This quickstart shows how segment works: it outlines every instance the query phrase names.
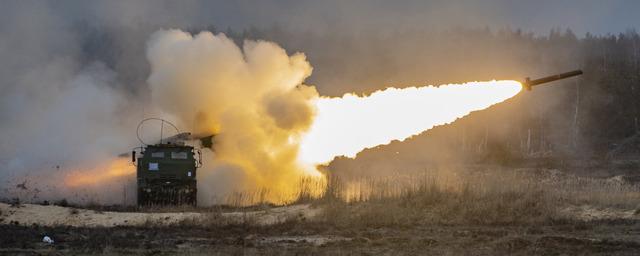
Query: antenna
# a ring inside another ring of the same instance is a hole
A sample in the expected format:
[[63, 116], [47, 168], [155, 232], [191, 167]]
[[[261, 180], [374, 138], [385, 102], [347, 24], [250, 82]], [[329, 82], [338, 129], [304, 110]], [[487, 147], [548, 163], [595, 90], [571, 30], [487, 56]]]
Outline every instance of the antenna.
[[136, 134], [138, 139], [143, 145], [148, 146], [149, 144], [144, 142], [141, 137], [140, 134], [140, 129], [142, 125], [146, 122], [154, 120], [156, 121], [160, 121], [161, 122], [160, 131], [160, 144], [164, 143], [163, 142], [163, 136], [164, 124], [167, 123], [168, 124], [175, 129], [176, 133], [180, 133], [179, 129], [172, 123], [166, 120], [159, 118], [151, 117], [153, 118], [148, 118], [144, 119], [139, 123], [137, 127]]

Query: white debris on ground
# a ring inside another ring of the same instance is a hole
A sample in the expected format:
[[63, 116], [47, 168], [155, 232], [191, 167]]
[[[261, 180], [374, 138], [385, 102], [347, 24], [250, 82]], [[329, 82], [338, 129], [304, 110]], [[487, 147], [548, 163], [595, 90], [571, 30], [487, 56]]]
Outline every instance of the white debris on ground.
[[52, 244], [54, 243], [54, 240], [48, 236], [44, 236], [42, 241], [45, 243]]
[[280, 236], [260, 237], [255, 240], [259, 243], [263, 244], [284, 243], [307, 243], [312, 244], [316, 246], [321, 246], [332, 242], [349, 241], [353, 239], [337, 236], [327, 236], [311, 235], [309, 236]]
[[18, 207], [12, 207], [8, 204], [0, 203], [0, 224], [15, 224], [28, 226], [32, 225], [49, 226], [105, 227], [124, 226], [141, 226], [151, 223], [155, 225], [170, 225], [179, 223], [183, 221], [207, 221], [213, 217], [217, 218], [217, 223], [241, 223], [247, 221], [260, 225], [276, 224], [294, 218], [310, 219], [316, 216], [319, 210], [308, 205], [297, 205], [272, 208], [258, 211], [213, 213], [207, 212], [164, 212], [160, 213], [138, 212], [98, 212], [93, 210], [47, 205], [22, 204]]
[[588, 205], [584, 205], [580, 206], [573, 206], [565, 208], [560, 212], [564, 217], [574, 218], [585, 221], [618, 219], [639, 220], [640, 218], [640, 213], [636, 210], [629, 210], [614, 208], [600, 208]]

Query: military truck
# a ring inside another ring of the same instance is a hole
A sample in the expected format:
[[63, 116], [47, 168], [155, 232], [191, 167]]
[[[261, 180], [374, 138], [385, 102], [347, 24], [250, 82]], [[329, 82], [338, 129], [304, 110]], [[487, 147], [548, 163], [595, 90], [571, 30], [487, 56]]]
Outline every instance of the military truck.
[[[137, 167], [137, 202], [138, 206], [189, 205], [197, 206], [197, 179], [196, 181], [197, 169], [202, 166], [201, 155], [201, 151], [189, 145], [185, 145], [184, 141], [191, 139], [191, 133], [177, 133], [179, 134], [166, 139], [161, 138], [159, 143], [153, 144], [146, 144], [140, 140], [145, 146], [139, 147], [133, 150], [132, 155], [132, 161]], [[149, 120], [161, 120], [164, 127], [165, 120], [152, 118], [143, 120], [141, 123]], [[138, 127], [138, 139], [139, 137], [140, 126]], [[140, 154], [136, 154], [139, 149]]]
[[138, 205], [142, 206], [153, 205], [191, 205], [196, 206], [197, 202], [197, 183], [196, 176], [199, 165], [199, 160], [196, 160], [194, 148], [190, 146], [166, 144], [147, 145], [142, 152], [141, 156], [137, 158], [137, 165]]

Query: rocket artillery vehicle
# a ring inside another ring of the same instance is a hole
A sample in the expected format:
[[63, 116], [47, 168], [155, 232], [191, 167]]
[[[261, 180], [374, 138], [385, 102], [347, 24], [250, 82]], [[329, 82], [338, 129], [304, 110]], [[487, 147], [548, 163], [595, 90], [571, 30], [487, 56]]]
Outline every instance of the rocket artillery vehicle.
[[576, 70], [572, 71], [563, 73], [532, 80], [531, 81], [529, 77], [525, 78], [525, 80], [522, 84], [524, 88], [528, 91], [531, 91], [533, 86], [537, 86], [538, 85], [547, 83], [571, 77], [576, 76], [583, 74], [584, 73], [580, 70]]
[[[193, 138], [189, 132], [180, 133], [176, 126], [166, 120], [155, 118], [149, 118], [141, 121], [137, 129], [138, 138], [144, 146], [135, 148], [132, 152], [132, 163], [137, 166], [137, 206], [164, 205], [197, 205], [197, 182], [196, 178], [197, 168], [202, 167], [201, 150], [185, 144], [185, 141], [200, 139], [205, 147], [207, 139], [210, 146], [212, 136], [201, 138]], [[143, 123], [153, 120], [161, 121], [161, 134], [159, 143], [147, 144], [140, 138], [140, 129]], [[164, 139], [162, 135], [165, 124], [175, 129], [178, 134]]]

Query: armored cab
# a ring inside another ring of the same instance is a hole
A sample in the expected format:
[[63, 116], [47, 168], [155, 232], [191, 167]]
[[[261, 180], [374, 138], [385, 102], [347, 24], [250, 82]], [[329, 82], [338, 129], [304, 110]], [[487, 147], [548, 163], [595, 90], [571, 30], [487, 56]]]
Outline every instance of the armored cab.
[[[140, 155], [137, 159], [138, 206], [159, 205], [191, 205], [196, 206], [197, 202], [197, 184], [196, 180], [197, 168], [201, 166], [200, 153], [196, 160], [196, 150], [191, 146], [167, 143], [161, 144], [148, 145], [143, 148]], [[136, 155], [134, 150], [133, 155], [133, 161], [136, 162]]]

